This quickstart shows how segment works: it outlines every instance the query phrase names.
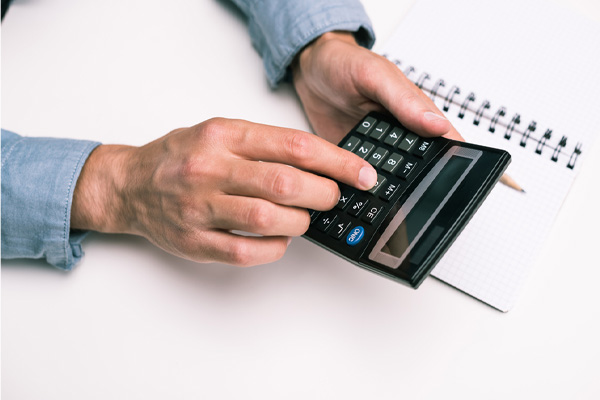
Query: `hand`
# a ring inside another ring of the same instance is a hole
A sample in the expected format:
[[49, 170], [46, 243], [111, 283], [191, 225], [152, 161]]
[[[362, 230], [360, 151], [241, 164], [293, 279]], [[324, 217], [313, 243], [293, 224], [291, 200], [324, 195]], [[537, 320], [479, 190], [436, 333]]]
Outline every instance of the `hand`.
[[296, 59], [292, 67], [294, 84], [312, 127], [318, 135], [333, 143], [338, 143], [357, 122], [369, 111], [389, 111], [401, 122], [413, 131], [424, 136], [437, 136], [441, 135], [458, 140], [462, 138], [431, 100], [407, 78], [392, 62], [358, 45], [351, 33], [341, 32], [330, 32], [323, 35], [305, 48]]
[[[157, 140], [139, 148], [126, 146], [100, 146], [89, 156], [75, 187], [71, 216], [71, 228], [142, 235], [156, 245], [173, 254], [199, 262], [222, 262], [235, 265], [246, 266], [274, 261], [283, 255], [289, 242], [289, 237], [304, 234], [311, 220], [306, 209], [327, 210], [333, 208], [339, 199], [339, 187], [331, 180], [308, 171], [328, 176], [364, 190], [371, 188], [376, 182], [376, 171], [361, 158], [310, 133], [252, 123], [239, 120], [213, 119], [191, 127], [176, 130]], [[235, 230], [258, 234], [263, 236], [247, 236], [231, 233]]]

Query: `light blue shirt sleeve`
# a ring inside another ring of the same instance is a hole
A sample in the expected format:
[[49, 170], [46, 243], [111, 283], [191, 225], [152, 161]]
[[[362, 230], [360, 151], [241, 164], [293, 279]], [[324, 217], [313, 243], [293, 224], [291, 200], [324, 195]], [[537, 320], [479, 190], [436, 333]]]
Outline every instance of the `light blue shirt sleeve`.
[[309, 43], [324, 33], [335, 30], [352, 31], [358, 43], [365, 47], [371, 48], [375, 41], [375, 37], [371, 23], [360, 1], [354, 0], [232, 0], [247, 17], [249, 30], [253, 45], [262, 57], [268, 80], [272, 87], [276, 87], [286, 76], [288, 68], [299, 51]]
[[2, 129], [1, 158], [1, 244], [2, 258], [42, 258], [52, 265], [65, 270], [70, 270], [82, 258], [81, 242], [86, 232], [71, 231], [70, 226], [71, 207], [74, 188], [82, 168], [89, 155], [100, 143], [80, 140], [23, 137]]

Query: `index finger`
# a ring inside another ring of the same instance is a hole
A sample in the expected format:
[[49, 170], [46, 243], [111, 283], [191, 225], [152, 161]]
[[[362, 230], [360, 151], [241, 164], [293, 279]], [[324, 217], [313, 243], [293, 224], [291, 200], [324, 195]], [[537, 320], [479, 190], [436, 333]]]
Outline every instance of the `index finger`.
[[308, 132], [265, 125], [250, 123], [246, 121], [238, 121], [239, 125], [244, 125], [241, 131], [245, 132], [238, 139], [231, 142], [229, 147], [232, 152], [246, 158], [257, 160], [282, 163], [327, 176], [362, 190], [367, 190], [373, 187], [377, 181], [377, 174], [374, 168], [367, 162], [358, 156]]

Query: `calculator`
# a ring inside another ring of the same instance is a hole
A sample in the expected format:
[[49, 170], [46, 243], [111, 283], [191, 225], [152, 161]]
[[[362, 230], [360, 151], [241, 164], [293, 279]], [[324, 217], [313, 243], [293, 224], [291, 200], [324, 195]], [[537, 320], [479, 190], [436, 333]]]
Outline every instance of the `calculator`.
[[510, 163], [510, 154], [503, 150], [448, 139], [443, 137], [429, 138], [421, 137], [400, 124], [394, 117], [372, 111], [359, 122], [338, 145], [358, 155], [369, 162], [378, 172], [377, 184], [370, 191], [363, 191], [338, 182], [341, 195], [337, 204], [332, 210], [322, 212], [310, 210], [311, 223], [304, 237], [356, 265], [416, 289], [429, 274], [480, 206]]

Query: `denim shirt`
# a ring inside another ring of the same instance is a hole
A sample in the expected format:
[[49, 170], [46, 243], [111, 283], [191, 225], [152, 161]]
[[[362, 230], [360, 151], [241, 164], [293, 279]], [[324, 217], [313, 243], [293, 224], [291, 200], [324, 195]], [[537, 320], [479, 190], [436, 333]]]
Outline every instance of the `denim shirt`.
[[[80, 244], [87, 232], [70, 230], [71, 209], [74, 188], [82, 168], [89, 155], [100, 143], [92, 141], [50, 138], [23, 137], [2, 129], [1, 159], [1, 258], [43, 258], [51, 265], [66, 270], [71, 270], [84, 254]], [[341, 30], [353, 32], [359, 44], [370, 48], [374, 42], [374, 34], [369, 20], [359, 0], [306, 0], [300, 1], [278, 0], [232, 0], [246, 16], [253, 45], [262, 57], [268, 81], [275, 88], [287, 75], [288, 68], [298, 52], [311, 41], [328, 31]]]

